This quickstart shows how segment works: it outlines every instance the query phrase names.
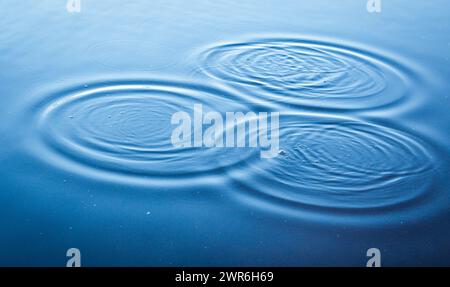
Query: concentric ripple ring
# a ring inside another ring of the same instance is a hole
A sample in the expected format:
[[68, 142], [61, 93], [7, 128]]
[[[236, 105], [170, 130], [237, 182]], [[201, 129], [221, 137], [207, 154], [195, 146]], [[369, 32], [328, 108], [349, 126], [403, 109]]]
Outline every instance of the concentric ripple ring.
[[305, 39], [295, 39], [273, 38], [271, 39], [259, 39], [247, 42], [222, 44], [210, 48], [200, 53], [201, 70], [210, 76], [242, 87], [247, 87], [247, 96], [251, 99], [259, 101], [268, 101], [285, 106], [342, 109], [368, 109], [388, 105], [399, 101], [409, 94], [412, 85], [416, 85], [417, 77], [414, 72], [405, 65], [382, 54], [343, 44]]
[[251, 149], [176, 147], [171, 143], [171, 134], [175, 127], [171, 122], [171, 118], [174, 113], [182, 111], [192, 115], [194, 104], [201, 104], [205, 113], [209, 111], [245, 111], [245, 107], [232, 100], [233, 96], [228, 90], [210, 86], [172, 81], [146, 80], [121, 80], [123, 81], [96, 82], [57, 91], [33, 107], [36, 120], [34, 145], [40, 147], [39, 151], [31, 147], [35, 155], [51, 158], [56, 166], [63, 166], [62, 162], [69, 162], [76, 165], [69, 168], [70, 172], [77, 172], [88, 176], [90, 172], [102, 175], [131, 178], [136, 178], [142, 181], [156, 179], [173, 181], [204, 176], [220, 176], [224, 170], [231, 168], [256, 152]]
[[[432, 187], [439, 162], [433, 148], [420, 138], [399, 130], [347, 117], [302, 113], [285, 113], [280, 116], [280, 154], [273, 159], [253, 160], [241, 170], [230, 170], [231, 177], [235, 179], [237, 186], [244, 192], [245, 202], [250, 202], [254, 199], [267, 204], [300, 212], [316, 212], [324, 216], [331, 213], [335, 215], [352, 214], [367, 214], [379, 211], [400, 210], [406, 206], [419, 206], [425, 198], [433, 197]], [[337, 215], [330, 218], [339, 218]]]

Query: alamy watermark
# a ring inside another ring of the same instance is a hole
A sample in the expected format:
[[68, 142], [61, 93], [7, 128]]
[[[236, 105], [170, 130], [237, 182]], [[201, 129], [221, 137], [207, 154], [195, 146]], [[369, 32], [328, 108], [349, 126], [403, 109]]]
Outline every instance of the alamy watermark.
[[81, 0], [68, 0], [66, 4], [66, 8], [67, 12], [72, 13], [80, 13], [81, 11]]
[[172, 132], [171, 141], [174, 147], [179, 148], [186, 147], [205, 148], [260, 148], [260, 158], [271, 158], [276, 157], [279, 153], [279, 112], [261, 112], [257, 113], [250, 111], [245, 114], [242, 112], [225, 112], [225, 120], [223, 115], [215, 111], [210, 111], [204, 114], [202, 104], [194, 104], [193, 109], [193, 117], [188, 113], [183, 111], [179, 111], [173, 114], [171, 120], [171, 125], [177, 125]]
[[368, 12], [371, 13], [381, 13], [382, 6], [381, 5], [381, 0], [368, 0], [366, 7]]
[[69, 259], [66, 264], [66, 267], [81, 267], [81, 253], [79, 249], [77, 248], [69, 248], [66, 253], [66, 256], [70, 258]]
[[370, 258], [369, 259], [367, 262], [366, 267], [381, 267], [381, 253], [379, 249], [377, 248], [369, 248], [366, 253], [366, 256]]

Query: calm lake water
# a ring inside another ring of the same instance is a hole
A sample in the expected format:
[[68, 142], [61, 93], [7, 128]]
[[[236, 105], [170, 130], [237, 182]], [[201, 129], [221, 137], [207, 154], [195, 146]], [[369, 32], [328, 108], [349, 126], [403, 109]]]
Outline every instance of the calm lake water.
[[[450, 98], [450, 1], [382, 1], [381, 13], [368, 13], [365, 0], [327, 1], [239, 1], [81, 0], [81, 12], [68, 13], [65, 1], [0, 0], [0, 266], [66, 266], [66, 251], [73, 247], [82, 251], [82, 266], [366, 266], [368, 248], [379, 248], [383, 266], [409, 266], [450, 265]], [[171, 115], [178, 112], [193, 114], [194, 105], [201, 104], [204, 112], [279, 112], [279, 152], [273, 158], [261, 158], [261, 148], [173, 147]]]

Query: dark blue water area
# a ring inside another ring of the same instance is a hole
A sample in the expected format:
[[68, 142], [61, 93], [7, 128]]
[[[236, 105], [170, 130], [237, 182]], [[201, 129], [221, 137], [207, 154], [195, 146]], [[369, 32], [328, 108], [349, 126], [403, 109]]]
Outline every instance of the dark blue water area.
[[[68, 13], [65, 1], [0, 1], [0, 266], [66, 266], [68, 248], [80, 248], [83, 266], [366, 266], [368, 248], [380, 248], [383, 266], [450, 266], [450, 148], [450, 99], [450, 29], [448, 1], [382, 1], [382, 13], [368, 13], [365, 0], [339, 1], [92, 1], [82, 0], [81, 13]], [[201, 105], [204, 112], [279, 112], [279, 150], [274, 158], [261, 158], [262, 148], [173, 147], [171, 115], [178, 112], [193, 113], [194, 105]]]

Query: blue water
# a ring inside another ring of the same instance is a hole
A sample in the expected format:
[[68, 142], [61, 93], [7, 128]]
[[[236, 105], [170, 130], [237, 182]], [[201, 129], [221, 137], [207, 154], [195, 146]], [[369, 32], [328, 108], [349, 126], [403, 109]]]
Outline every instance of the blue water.
[[[158, 1], [96, 1], [82, 0], [81, 13], [68, 13], [65, 1], [1, 1], [0, 11], [0, 266], [65, 266], [67, 248], [79, 248], [85, 266], [366, 266], [366, 249], [380, 248], [383, 266], [409, 266], [450, 265], [450, 113], [450, 21], [449, 1], [382, 1], [382, 13], [368, 13], [365, 0], [329, 1], [231, 1]], [[280, 153], [275, 158], [260, 158], [260, 148], [175, 148], [171, 141], [171, 115], [182, 110], [191, 114], [194, 104], [202, 104], [204, 111], [279, 112]]]

